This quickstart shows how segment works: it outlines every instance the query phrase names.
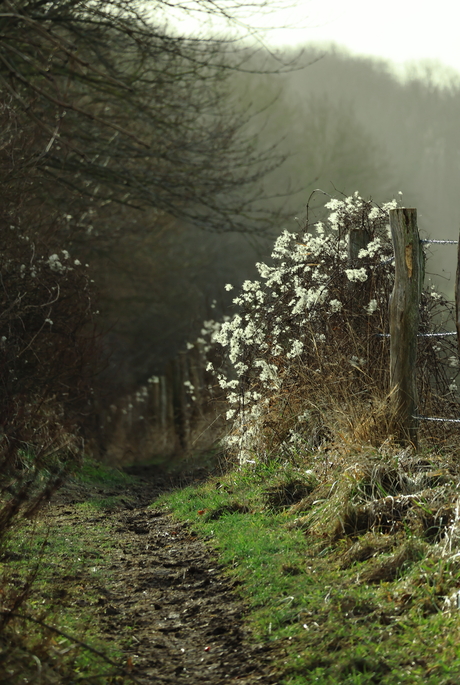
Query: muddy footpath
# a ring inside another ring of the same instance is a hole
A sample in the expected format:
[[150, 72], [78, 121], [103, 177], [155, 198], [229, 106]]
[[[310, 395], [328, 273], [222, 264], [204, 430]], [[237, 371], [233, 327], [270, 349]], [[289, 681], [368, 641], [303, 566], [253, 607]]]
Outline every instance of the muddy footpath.
[[[199, 538], [189, 525], [179, 522], [163, 509], [150, 506], [160, 493], [172, 485], [145, 473], [136, 486], [130, 486], [128, 496], [112, 511], [89, 511], [78, 505], [88, 496], [87, 491], [75, 486], [68, 487], [50, 503], [46, 515], [52, 525], [89, 526], [100, 523], [109, 528], [113, 542], [106, 560], [108, 573], [106, 581], [90, 591], [98, 593], [94, 608], [93, 626], [107, 645], [114, 641], [126, 652], [126, 662], [135, 681], [144, 685], [185, 682], [191, 685], [234, 683], [239, 685], [278, 684], [282, 679], [280, 671], [287, 645], [280, 642], [261, 644], [254, 640], [245, 622], [245, 607], [234, 582], [226, 576], [209, 542]], [[83, 590], [77, 601], [85, 605], [85, 594]]]

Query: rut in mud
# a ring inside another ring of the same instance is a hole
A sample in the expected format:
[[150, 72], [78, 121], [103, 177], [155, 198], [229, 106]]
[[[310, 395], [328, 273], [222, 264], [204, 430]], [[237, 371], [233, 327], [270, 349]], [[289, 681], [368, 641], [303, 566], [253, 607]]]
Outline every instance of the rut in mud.
[[[148, 508], [158, 490], [144, 482], [144, 486], [136, 490], [137, 501], [115, 511], [89, 514], [77, 506], [71, 495], [49, 506], [48, 515], [55, 526], [71, 520], [74, 526], [102, 523], [109, 526], [113, 540], [108, 562], [108, 581], [97, 587], [98, 598], [94, 616], [101, 637], [107, 644], [113, 640], [125, 650], [127, 663], [133, 664], [132, 674], [141, 685], [186, 682], [192, 685], [231, 683], [249, 685], [257, 683], [278, 684], [281, 679], [273, 663], [283, 661], [284, 646], [279, 643], [258, 644], [252, 640], [244, 621], [245, 608], [232, 581], [225, 576], [215, 553], [186, 524], [178, 522], [162, 510]], [[85, 602], [84, 594], [79, 596], [79, 602]]]

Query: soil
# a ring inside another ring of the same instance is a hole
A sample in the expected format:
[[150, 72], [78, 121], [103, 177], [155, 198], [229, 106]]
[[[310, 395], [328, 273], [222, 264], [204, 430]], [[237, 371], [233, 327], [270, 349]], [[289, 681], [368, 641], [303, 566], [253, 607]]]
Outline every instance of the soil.
[[[97, 590], [98, 599], [89, 603], [96, 604], [94, 616], [98, 632], [105, 643], [116, 640], [126, 654], [126, 662], [136, 682], [146, 685], [183, 682], [192, 685], [234, 683], [239, 685], [276, 684], [281, 682], [280, 667], [288, 645], [282, 641], [261, 644], [254, 641], [245, 622], [245, 605], [238, 593], [238, 587], [226, 575], [209, 543], [199, 537], [187, 524], [179, 522], [163, 510], [149, 507], [159, 493], [174, 485], [144, 473], [139, 485], [130, 487], [129, 495], [115, 510], [89, 513], [76, 505], [88, 497], [88, 490], [75, 485], [68, 487], [51, 503], [47, 514], [56, 526], [67, 524], [88, 526], [99, 521], [110, 528], [113, 544], [110, 554], [110, 580], [91, 591]], [[77, 601], [85, 604], [84, 591]]]

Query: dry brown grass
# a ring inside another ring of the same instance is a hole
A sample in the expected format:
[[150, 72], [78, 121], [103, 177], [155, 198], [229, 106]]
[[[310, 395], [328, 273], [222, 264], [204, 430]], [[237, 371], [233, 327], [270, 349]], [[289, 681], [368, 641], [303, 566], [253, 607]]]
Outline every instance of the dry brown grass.
[[368, 446], [357, 449], [336, 445], [309, 457], [305, 463], [311, 468], [318, 482], [310, 493], [290, 508], [298, 517], [293, 525], [319, 538], [332, 541], [349, 540], [352, 544], [344, 558], [345, 566], [360, 558], [371, 558], [373, 554], [396, 545], [395, 540], [412, 536], [422, 541], [440, 544], [450, 534], [455, 550], [460, 539], [455, 526], [460, 475], [460, 468], [455, 453], [444, 455], [428, 452], [422, 456], [411, 449], [402, 450], [388, 444], [379, 450]]

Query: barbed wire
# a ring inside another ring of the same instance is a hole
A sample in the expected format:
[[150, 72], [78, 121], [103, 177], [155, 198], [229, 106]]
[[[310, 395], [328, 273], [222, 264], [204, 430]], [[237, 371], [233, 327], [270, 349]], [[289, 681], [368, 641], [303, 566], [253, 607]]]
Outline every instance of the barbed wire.
[[440, 333], [435, 333], [417, 334], [417, 337], [442, 337], [453, 336], [457, 336], [457, 332], [438, 332]]
[[[457, 336], [457, 332], [441, 332], [437, 333], [421, 333], [417, 334], [417, 337], [427, 337], [425, 338], [434, 337], [438, 337]], [[376, 333], [375, 335], [378, 337], [390, 337], [390, 333]]]
[[395, 257], [393, 254], [393, 256], [382, 261], [375, 265], [376, 267], [380, 267], [387, 264], [392, 262], [395, 261]]
[[423, 243], [445, 244], [458, 244], [458, 240], [446, 240], [426, 239], [421, 239], [420, 242]]
[[[412, 418], [416, 420], [425, 421], [460, 424], [460, 419], [456, 419], [439, 417], [429, 417], [421, 415], [412, 415]], [[434, 337], [441, 337], [456, 336], [458, 332], [441, 332], [437, 333], [421, 333], [417, 334], [417, 337], [423, 337], [427, 338]], [[460, 241], [454, 240], [421, 239], [420, 242], [426, 244], [453, 244], [458, 245]], [[375, 334], [379, 337], [390, 337], [389, 333], [384, 334]], [[387, 259], [384, 263], [391, 261]]]
[[428, 417], [421, 415], [412, 415], [411, 418], [418, 420], [428, 421], [439, 422], [445, 422], [456, 423], [460, 424], [460, 419], [454, 419], [435, 417]]

